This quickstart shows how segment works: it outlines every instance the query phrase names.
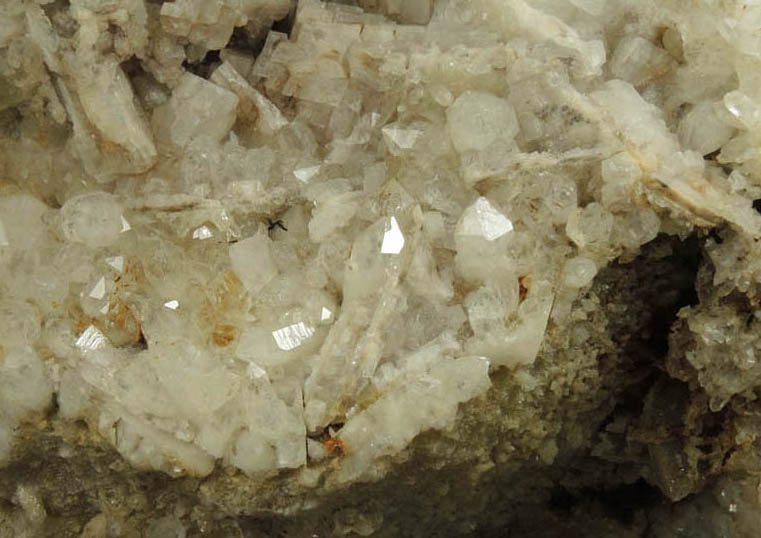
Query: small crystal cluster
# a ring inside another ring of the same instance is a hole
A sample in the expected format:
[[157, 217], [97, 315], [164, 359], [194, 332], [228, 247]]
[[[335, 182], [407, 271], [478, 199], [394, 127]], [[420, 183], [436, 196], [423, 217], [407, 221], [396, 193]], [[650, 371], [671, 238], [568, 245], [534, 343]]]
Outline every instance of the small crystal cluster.
[[[11, 0], [0, 5], [0, 111], [2, 115], [0, 231], [0, 460], [9, 460], [18, 426], [42, 417], [55, 400], [57, 418], [84, 421], [135, 467], [206, 477], [219, 461], [253, 476], [281, 469], [327, 469], [338, 483], [376, 476], [375, 463], [404, 449], [422, 431], [452, 427], [459, 404], [488, 393], [490, 371], [531, 367], [552, 328], [568, 323], [572, 306], [601, 270], [616, 260], [629, 261], [660, 233], [685, 236], [696, 229], [724, 225], [731, 239], [713, 249], [717, 266], [757, 247], [761, 220], [750, 204], [761, 192], [759, 50], [756, 24], [742, 12], [761, 9], [741, 2], [708, 3], [686, 14], [677, 2], [665, 2], [656, 17], [645, 2], [450, 0], [360, 2], [365, 7], [300, 0], [290, 35], [267, 29], [294, 8], [288, 0], [225, 0], [24, 2]], [[704, 339], [686, 358], [701, 372], [713, 372], [701, 347], [722, 345], [728, 334], [756, 341], [741, 318], [698, 313], [687, 324]], [[698, 379], [721, 401], [758, 383], [754, 350], [730, 358], [737, 378], [731, 385]], [[728, 290], [756, 288], [757, 270], [716, 272]], [[256, 55], [230, 40], [237, 26], [262, 43]]]

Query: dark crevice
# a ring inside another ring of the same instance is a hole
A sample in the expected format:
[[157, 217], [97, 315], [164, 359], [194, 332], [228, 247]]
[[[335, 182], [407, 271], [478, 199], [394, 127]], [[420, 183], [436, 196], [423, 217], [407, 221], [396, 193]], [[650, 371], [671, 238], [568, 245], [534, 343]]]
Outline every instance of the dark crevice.
[[570, 512], [576, 506], [593, 504], [599, 506], [604, 515], [625, 525], [631, 525], [637, 512], [658, 506], [667, 501], [657, 488], [649, 484], [642, 478], [630, 484], [623, 484], [608, 488], [597, 489], [591, 488], [583, 488], [577, 491], [569, 491], [562, 487], [554, 489], [552, 499], [556, 502], [562, 503], [555, 509]]
[[215, 68], [220, 62], [220, 50], [209, 50], [202, 59], [196, 62], [190, 62], [186, 61], [182, 64], [185, 69], [194, 74], [200, 77], [208, 79], [211, 75]]
[[642, 479], [630, 484], [625, 484], [609, 489], [591, 492], [593, 496], [599, 501], [608, 515], [624, 524], [631, 524], [637, 512], [644, 509], [652, 508], [661, 504], [666, 500], [659, 490]]
[[226, 47], [232, 49], [249, 52], [257, 56], [263, 47], [263, 40], [253, 35], [244, 27], [236, 27]]
[[289, 15], [275, 22], [272, 27], [273, 31], [284, 33], [290, 36], [294, 25], [295, 19], [295, 12], [293, 12]]

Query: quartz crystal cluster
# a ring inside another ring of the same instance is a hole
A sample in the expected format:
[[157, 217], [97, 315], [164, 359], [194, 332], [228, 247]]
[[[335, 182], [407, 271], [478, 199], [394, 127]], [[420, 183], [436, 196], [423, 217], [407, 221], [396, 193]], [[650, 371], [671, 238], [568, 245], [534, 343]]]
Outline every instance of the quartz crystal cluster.
[[[577, 308], [602, 269], [630, 262], [657, 236], [705, 238], [707, 256], [697, 302], [679, 313], [667, 364], [669, 374], [704, 392], [717, 412], [734, 397], [752, 400], [761, 381], [759, 322], [761, 217], [751, 205], [761, 194], [761, 7], [750, 1], [562, 0], [367, 0], [353, 3], [277, 0], [4, 0], [0, 6], [0, 466], [15, 461], [28, 429], [81, 424], [80, 446], [109, 446], [134, 468], [202, 478], [221, 468], [257, 481], [289, 470], [303, 487], [379, 480], [421, 432], [452, 430], [462, 403], [487, 399], [495, 375], [526, 390], [538, 383], [534, 368], [556, 336], [587, 316]], [[538, 456], [551, 463], [559, 447], [546, 440]], [[564, 369], [548, 359], [541, 368]]]

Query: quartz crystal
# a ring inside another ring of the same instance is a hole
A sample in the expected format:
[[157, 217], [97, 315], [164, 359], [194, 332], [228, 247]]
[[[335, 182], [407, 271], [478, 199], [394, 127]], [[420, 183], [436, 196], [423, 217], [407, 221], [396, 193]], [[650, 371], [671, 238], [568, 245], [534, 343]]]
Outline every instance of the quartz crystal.
[[[647, 482], [680, 504], [673, 517], [690, 521], [688, 506], [714, 506], [713, 488], [726, 487], [745, 511], [748, 476], [757, 476], [760, 450], [761, 324], [761, 129], [761, 8], [751, 1], [548, 0], [128, 0], [3, 0], [0, 17], [0, 536], [38, 537], [56, 521], [78, 536], [239, 536], [260, 517], [309, 517], [315, 507], [329, 507], [332, 535], [415, 536], [418, 523], [433, 535], [513, 535], [513, 529], [480, 528], [453, 500], [478, 487], [478, 514], [523, 510], [521, 487], [535, 487], [525, 503], [551, 502], [591, 511], [603, 501], [569, 493]], [[418, 520], [406, 530], [380, 500], [328, 500], [333, 493], [360, 498], [376, 481], [409, 473], [417, 495], [446, 516]], [[49, 481], [68, 476], [60, 465], [97, 468], [104, 482], [68, 496], [27, 485], [24, 463], [39, 456]], [[112, 486], [111, 479], [145, 480], [154, 470], [177, 479], [149, 501], [133, 482]], [[617, 519], [640, 523], [661, 513], [652, 505]], [[590, 478], [568, 479], [578, 466], [611, 465]], [[671, 526], [649, 519], [647, 537], [672, 536]], [[306, 523], [269, 535], [311, 536]], [[531, 473], [547, 475], [525, 486]]]

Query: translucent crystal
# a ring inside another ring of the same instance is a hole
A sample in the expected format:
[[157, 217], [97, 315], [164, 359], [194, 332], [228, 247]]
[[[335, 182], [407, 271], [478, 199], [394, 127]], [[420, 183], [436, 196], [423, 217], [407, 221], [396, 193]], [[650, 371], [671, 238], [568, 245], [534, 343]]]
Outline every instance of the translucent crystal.
[[554, 295], [551, 284], [547, 281], [537, 281], [532, 283], [531, 288], [527, 294], [525, 299], [519, 306], [516, 318], [512, 323], [496, 326], [489, 332], [470, 339], [466, 345], [466, 352], [486, 356], [495, 364], [513, 367], [520, 365], [532, 364], [535, 360], [542, 344], [552, 308], [554, 299]]
[[733, 127], [718, 114], [715, 103], [705, 101], [696, 105], [682, 120], [679, 126], [678, 134], [683, 147], [696, 151], [703, 156], [719, 149], [728, 142], [734, 133]]
[[581, 288], [590, 284], [597, 272], [597, 267], [595, 263], [592, 259], [583, 256], [579, 256], [567, 260], [563, 268], [563, 283], [567, 286], [574, 288]]
[[256, 235], [240, 241], [230, 246], [229, 253], [233, 270], [239, 279], [250, 292], [256, 293], [277, 275], [278, 271], [270, 253], [270, 240], [262, 235]]
[[[458, 404], [486, 391], [490, 385], [488, 374], [489, 361], [478, 357], [464, 357], [459, 359], [438, 361], [422, 375], [434, 381], [429, 383], [405, 383], [399, 385], [385, 396], [348, 421], [340, 433], [340, 439], [349, 446], [364, 446], [365, 450], [352, 452], [341, 467], [338, 480], [342, 482], [354, 479], [366, 472], [374, 458], [397, 451], [399, 447], [404, 446], [421, 431], [433, 428], [444, 428], [453, 422]], [[394, 421], [394, 426], [390, 427], [389, 421]]]
[[241, 117], [256, 121], [257, 127], [265, 134], [272, 135], [288, 124], [288, 121], [274, 104], [257, 90], [250, 86], [246, 79], [229, 63], [224, 62], [212, 74], [211, 80], [217, 84], [235, 93], [239, 97], [238, 113]]
[[228, 133], [236, 118], [236, 111], [239, 99], [235, 94], [189, 72], [183, 75], [168, 102], [154, 110], [152, 124], [161, 139], [182, 148], [194, 138], [202, 135], [216, 141], [221, 141]]
[[610, 60], [610, 71], [616, 77], [630, 82], [636, 86], [640, 85], [667, 72], [672, 66], [673, 61], [670, 55], [664, 50], [656, 46], [648, 40], [642, 37], [634, 35], [627, 35], [619, 43]]
[[753, 101], [750, 97], [739, 91], [732, 91], [725, 94], [723, 100], [725, 108], [738, 123], [746, 128], [753, 128], [759, 125], [761, 121], [761, 110], [758, 104]]
[[106, 263], [115, 270], [119, 273], [121, 273], [124, 271], [125, 263], [123, 256], [110, 256], [105, 259]]
[[466, 91], [460, 95], [447, 110], [447, 128], [455, 148], [459, 152], [474, 151], [482, 151], [498, 140], [511, 140], [515, 137], [519, 130], [517, 119], [513, 108], [507, 101], [489, 93], [470, 91]]
[[488, 199], [484, 197], [479, 197], [472, 205], [465, 209], [457, 227], [457, 234], [463, 236], [468, 236], [481, 237], [489, 241], [493, 241], [505, 235], [513, 230], [513, 225], [511, 221], [490, 203]]
[[309, 223], [309, 235], [311, 240], [315, 242], [320, 242], [329, 237], [338, 229], [348, 224], [360, 208], [357, 193], [349, 192], [331, 196], [325, 196], [318, 202], [312, 214], [312, 217]]
[[636, 248], [654, 239], [660, 230], [660, 220], [656, 213], [650, 208], [644, 208], [632, 211], [621, 223], [618, 234], [620, 243], [629, 248]]
[[313, 178], [319, 173], [321, 166], [317, 164], [316, 166], [312, 166], [298, 169], [294, 170], [294, 174], [299, 181], [306, 183]]
[[495, 330], [499, 331], [505, 328], [508, 316], [514, 313], [519, 303], [518, 281], [515, 279], [512, 286], [507, 285], [496, 288], [490, 285], [480, 287], [467, 295], [464, 302], [470, 325], [477, 336], [487, 335]]
[[566, 225], [566, 233], [571, 240], [581, 248], [592, 247], [605, 244], [611, 233], [614, 222], [613, 216], [601, 205], [597, 203], [593, 203], [572, 213]]
[[409, 150], [413, 148], [416, 142], [423, 134], [423, 129], [411, 127], [406, 127], [399, 125], [392, 124], [381, 129], [390, 152], [398, 155], [403, 150]]
[[122, 231], [122, 209], [115, 196], [102, 192], [95, 192], [87, 194], [79, 195], [68, 200], [61, 209], [61, 224], [63, 233], [67, 240], [83, 243], [90, 247], [102, 247], [107, 246], [115, 242]]
[[158, 156], [148, 124], [145, 118], [135, 105], [133, 90], [124, 72], [114, 59], [96, 65], [91, 77], [79, 85], [79, 95], [84, 111], [88, 118], [108, 142], [122, 147], [128, 155], [127, 161], [135, 172], [145, 171], [155, 163]]
[[633, 157], [627, 152], [622, 152], [602, 161], [602, 178], [604, 183], [601, 188], [601, 202], [609, 211], [618, 210], [627, 208], [636, 190], [637, 183], [642, 177], [642, 171]]

